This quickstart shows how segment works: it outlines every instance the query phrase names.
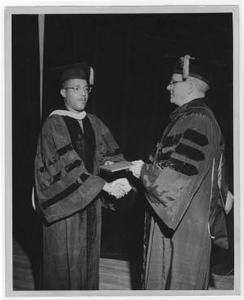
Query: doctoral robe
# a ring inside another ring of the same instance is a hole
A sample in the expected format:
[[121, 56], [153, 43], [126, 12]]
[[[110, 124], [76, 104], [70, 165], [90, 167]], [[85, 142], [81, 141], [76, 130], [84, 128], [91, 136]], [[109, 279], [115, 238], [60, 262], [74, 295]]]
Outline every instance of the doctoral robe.
[[100, 119], [94, 115], [89, 114], [81, 121], [65, 116], [55, 114], [48, 117], [44, 123], [38, 144], [35, 162], [35, 178], [36, 208], [43, 220], [43, 290], [84, 290], [99, 289], [99, 267], [101, 223], [101, 204], [100, 193], [105, 183], [104, 179], [98, 176], [99, 168], [106, 160], [119, 161], [124, 157], [120, 152], [119, 148], [110, 131]]
[[[141, 172], [141, 178], [145, 188], [148, 208], [145, 224], [143, 289], [156, 290], [194, 290], [207, 289], [209, 276], [211, 245], [212, 234], [211, 229], [215, 215], [215, 209], [218, 204], [220, 196], [220, 187], [218, 183], [223, 183], [222, 177], [224, 145], [220, 129], [212, 112], [205, 104], [203, 99], [197, 99], [180, 107], [171, 114], [171, 122], [164, 132], [162, 138], [150, 158], [150, 163], [143, 165]], [[211, 216], [211, 225], [209, 221]]]

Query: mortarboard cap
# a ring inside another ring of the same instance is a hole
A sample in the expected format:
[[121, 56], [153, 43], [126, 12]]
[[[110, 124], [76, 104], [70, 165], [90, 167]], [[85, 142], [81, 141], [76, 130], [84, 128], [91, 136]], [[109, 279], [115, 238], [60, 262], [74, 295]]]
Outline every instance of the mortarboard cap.
[[189, 55], [184, 55], [186, 56], [181, 57], [175, 66], [173, 73], [180, 74], [182, 74], [184, 79], [185, 79], [189, 76], [199, 79], [203, 81], [209, 85], [211, 80], [211, 66], [210, 62], [194, 58]]
[[67, 80], [72, 79], [86, 79], [90, 86], [94, 84], [94, 71], [92, 67], [85, 61], [84, 62], [67, 65], [54, 68], [50, 69], [55, 72], [57, 77], [60, 83], [61, 84]]

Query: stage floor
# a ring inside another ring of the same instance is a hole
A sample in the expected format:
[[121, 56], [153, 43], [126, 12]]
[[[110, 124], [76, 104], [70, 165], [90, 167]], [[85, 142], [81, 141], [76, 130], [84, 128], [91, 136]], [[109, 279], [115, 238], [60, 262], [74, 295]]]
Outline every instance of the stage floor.
[[[118, 259], [101, 257], [100, 262], [100, 290], [135, 290], [137, 286], [133, 286], [132, 273], [131, 269], [132, 265], [131, 261]], [[13, 244], [13, 291], [26, 291], [35, 290], [36, 280], [35, 275], [39, 257], [36, 257], [35, 264], [31, 261], [28, 255], [18, 242], [14, 239]], [[234, 286], [234, 279], [233, 270], [229, 270], [226, 264], [226, 260], [223, 254], [218, 253], [218, 260], [212, 267], [210, 290], [233, 290]], [[112, 257], [117, 255], [112, 253]]]

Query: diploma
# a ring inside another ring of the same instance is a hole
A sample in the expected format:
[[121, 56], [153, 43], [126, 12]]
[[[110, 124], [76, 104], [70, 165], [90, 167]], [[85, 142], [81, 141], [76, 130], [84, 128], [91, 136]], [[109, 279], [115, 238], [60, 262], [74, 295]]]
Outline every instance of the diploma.
[[112, 164], [106, 165], [104, 165], [100, 166], [100, 169], [107, 172], [115, 172], [127, 169], [132, 165], [132, 163], [128, 161], [119, 161], [121, 162], [116, 162]]

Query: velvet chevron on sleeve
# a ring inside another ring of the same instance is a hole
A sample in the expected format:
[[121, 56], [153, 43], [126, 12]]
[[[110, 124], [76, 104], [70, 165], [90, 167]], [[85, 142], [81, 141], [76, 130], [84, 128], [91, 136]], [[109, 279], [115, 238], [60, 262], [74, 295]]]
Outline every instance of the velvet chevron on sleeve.
[[156, 163], [152, 164], [144, 165], [141, 176], [146, 189], [151, 196], [150, 201], [156, 212], [161, 216], [164, 221], [170, 228], [175, 229], [183, 216], [193, 196], [209, 170], [212, 162], [210, 158], [214, 152], [214, 147], [213, 143], [209, 143], [209, 137], [213, 129], [211, 122], [208, 121], [208, 117], [197, 112], [195, 112], [190, 115], [182, 118], [176, 123], [167, 136], [164, 136], [157, 150], [157, 154]]

